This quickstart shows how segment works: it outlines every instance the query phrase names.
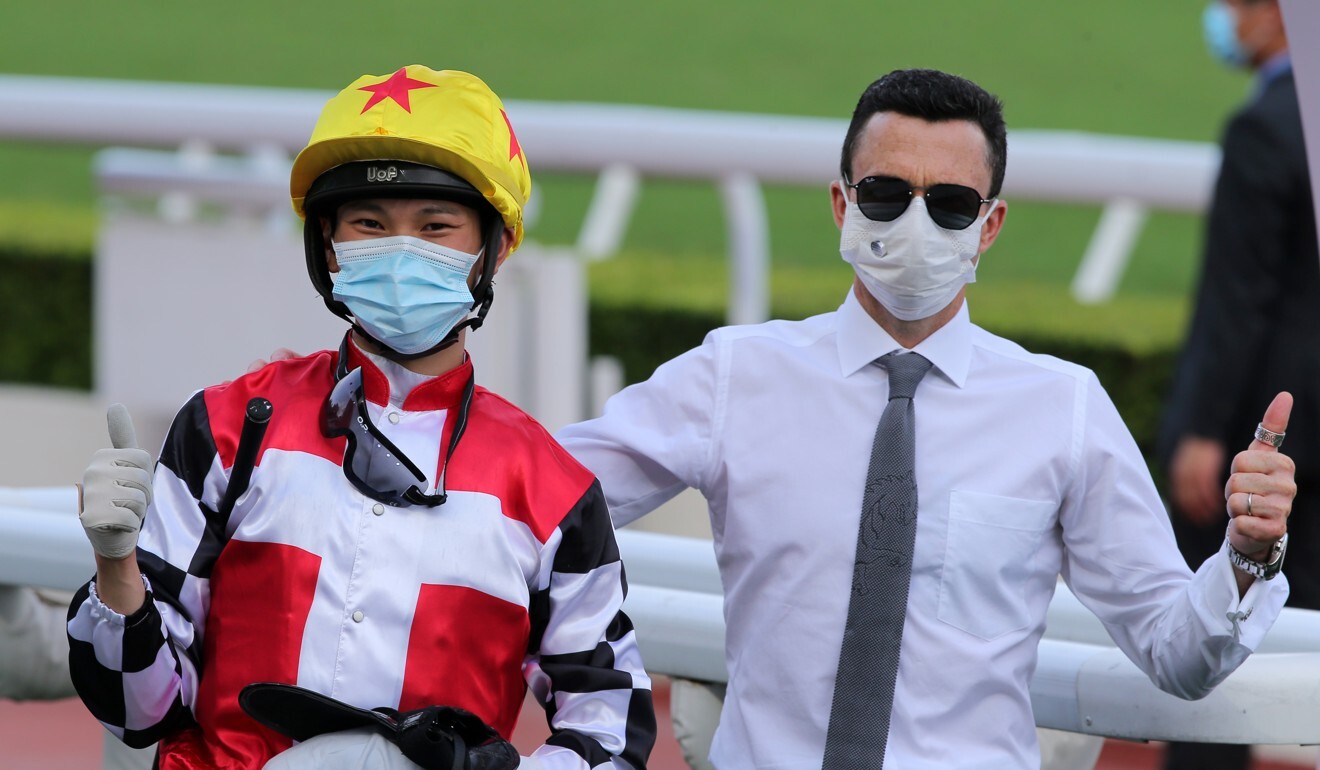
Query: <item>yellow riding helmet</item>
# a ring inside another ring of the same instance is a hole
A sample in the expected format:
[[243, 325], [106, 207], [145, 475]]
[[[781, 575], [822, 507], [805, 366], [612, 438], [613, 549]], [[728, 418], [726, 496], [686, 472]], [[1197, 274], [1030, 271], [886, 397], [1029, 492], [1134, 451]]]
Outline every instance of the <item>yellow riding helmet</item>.
[[[421, 65], [408, 65], [389, 75], [363, 75], [327, 102], [305, 147], [294, 161], [289, 184], [294, 211], [305, 219], [307, 198], [315, 182], [328, 171], [358, 161], [404, 161], [437, 168], [472, 186], [491, 205], [514, 234], [512, 248], [516, 249], [524, 237], [523, 210], [531, 191], [531, 181], [527, 161], [498, 96], [482, 80], [469, 73], [453, 70], [436, 71]], [[388, 197], [390, 185], [401, 180], [384, 172], [364, 178], [361, 195]]]

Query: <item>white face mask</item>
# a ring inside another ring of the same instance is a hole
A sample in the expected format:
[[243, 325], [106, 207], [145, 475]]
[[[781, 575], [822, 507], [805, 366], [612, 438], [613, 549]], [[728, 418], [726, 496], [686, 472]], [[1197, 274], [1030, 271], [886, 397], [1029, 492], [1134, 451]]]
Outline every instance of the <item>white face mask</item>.
[[986, 213], [963, 230], [948, 230], [937, 225], [929, 216], [922, 196], [913, 199], [904, 213], [891, 222], [872, 221], [864, 216], [854, 201], [848, 200], [841, 231], [840, 252], [843, 259], [854, 267], [855, 272], [871, 295], [900, 320], [913, 321], [931, 316], [948, 306], [965, 284], [975, 282], [975, 263], [983, 224], [996, 204], [992, 203]]

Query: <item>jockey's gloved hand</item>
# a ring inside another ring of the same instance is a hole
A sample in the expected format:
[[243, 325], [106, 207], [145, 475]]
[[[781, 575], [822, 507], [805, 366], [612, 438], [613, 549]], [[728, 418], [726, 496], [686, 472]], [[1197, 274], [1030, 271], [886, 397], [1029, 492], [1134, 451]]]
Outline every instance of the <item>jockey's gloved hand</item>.
[[107, 419], [112, 448], [97, 450], [85, 472], [80, 497], [80, 520], [95, 552], [106, 559], [122, 559], [134, 553], [142, 521], [152, 498], [151, 478], [152, 462], [150, 455], [137, 447], [136, 436], [129, 413], [122, 404], [113, 404], [108, 408]]

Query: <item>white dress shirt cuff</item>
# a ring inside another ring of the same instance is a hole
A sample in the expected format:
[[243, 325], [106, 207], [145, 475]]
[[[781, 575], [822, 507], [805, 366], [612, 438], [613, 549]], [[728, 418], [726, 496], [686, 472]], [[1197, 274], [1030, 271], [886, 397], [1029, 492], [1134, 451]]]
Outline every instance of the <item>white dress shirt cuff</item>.
[[1208, 628], [1218, 630], [1232, 636], [1236, 642], [1254, 651], [1277, 618], [1289, 594], [1287, 578], [1281, 573], [1271, 580], [1256, 579], [1239, 599], [1235, 570], [1228, 557], [1228, 546], [1226, 541], [1217, 553], [1210, 557], [1198, 570], [1195, 581], [1200, 587], [1196, 603], [1198, 613]]

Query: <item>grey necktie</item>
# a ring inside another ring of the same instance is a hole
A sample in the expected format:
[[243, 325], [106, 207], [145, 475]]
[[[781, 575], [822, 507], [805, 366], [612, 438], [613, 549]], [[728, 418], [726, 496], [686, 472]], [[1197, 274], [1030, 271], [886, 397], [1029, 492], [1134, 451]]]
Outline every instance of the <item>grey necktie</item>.
[[882, 767], [891, 714], [910, 578], [917, 517], [917, 492], [914, 470], [915, 444], [913, 394], [932, 363], [917, 353], [888, 354], [874, 362], [889, 371], [890, 395], [875, 433], [864, 493], [849, 607], [834, 689], [823, 764], [824, 770], [858, 770]]

